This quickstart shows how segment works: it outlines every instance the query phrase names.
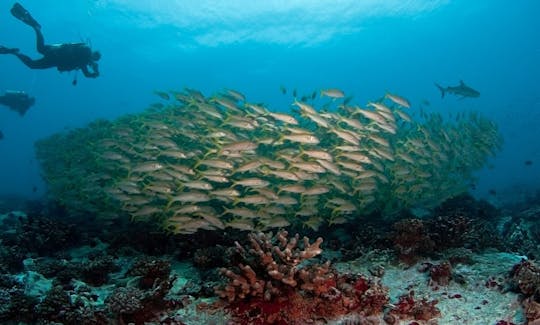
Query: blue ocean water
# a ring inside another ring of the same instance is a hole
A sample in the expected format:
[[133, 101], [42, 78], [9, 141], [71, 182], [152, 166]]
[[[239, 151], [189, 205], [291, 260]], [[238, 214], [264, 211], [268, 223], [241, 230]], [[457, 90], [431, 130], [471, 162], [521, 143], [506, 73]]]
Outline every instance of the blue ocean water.
[[[168, 1], [156, 2], [119, 0], [77, 1], [27, 1], [21, 2], [40, 23], [47, 43], [90, 41], [93, 47], [102, 53], [100, 64], [101, 75], [97, 80], [86, 79], [79, 73], [77, 87], [71, 84], [75, 73], [60, 73], [54, 69], [30, 70], [12, 56], [0, 56], [0, 90], [24, 90], [36, 98], [36, 104], [23, 117], [0, 106], [0, 129], [5, 136], [0, 142], [0, 195], [40, 196], [45, 190], [32, 144], [37, 140], [63, 130], [81, 127], [98, 118], [112, 119], [124, 114], [140, 112], [157, 100], [153, 90], [180, 90], [184, 87], [199, 89], [207, 95], [229, 88], [241, 91], [253, 102], [264, 102], [273, 110], [288, 111], [293, 98], [280, 92], [281, 85], [302, 95], [325, 88], [340, 88], [360, 104], [377, 99], [389, 91], [408, 98], [416, 110], [443, 112], [444, 116], [472, 110], [480, 111], [498, 124], [505, 141], [503, 149], [479, 175], [473, 194], [487, 198], [489, 189], [496, 189], [499, 197], [538, 188], [540, 181], [540, 25], [537, 18], [540, 6], [537, 1], [396, 1], [240, 1]], [[34, 32], [9, 14], [12, 3], [3, 1], [0, 5], [0, 45], [20, 48], [22, 52], [36, 58]], [[433, 82], [455, 86], [461, 80], [481, 92], [480, 98], [441, 97]]]

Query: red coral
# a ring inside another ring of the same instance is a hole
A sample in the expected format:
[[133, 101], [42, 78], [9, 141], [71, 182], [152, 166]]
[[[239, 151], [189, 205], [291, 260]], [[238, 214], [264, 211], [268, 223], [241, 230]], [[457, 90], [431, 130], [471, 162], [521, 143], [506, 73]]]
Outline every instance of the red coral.
[[438, 265], [432, 265], [429, 269], [430, 285], [439, 285], [444, 286], [448, 285], [452, 277], [452, 268], [450, 262], [444, 262]]
[[368, 288], [369, 290], [369, 286], [366, 279], [365, 278], [361, 277], [354, 283], [354, 288], [358, 293], [362, 294], [367, 291]]
[[389, 318], [391, 317], [405, 320], [406, 319], [420, 320], [427, 321], [440, 316], [440, 310], [435, 306], [438, 302], [437, 300], [427, 301], [427, 299], [423, 298], [419, 300], [414, 299], [414, 291], [411, 291], [407, 294], [399, 297], [398, 303], [388, 312], [386, 317]]

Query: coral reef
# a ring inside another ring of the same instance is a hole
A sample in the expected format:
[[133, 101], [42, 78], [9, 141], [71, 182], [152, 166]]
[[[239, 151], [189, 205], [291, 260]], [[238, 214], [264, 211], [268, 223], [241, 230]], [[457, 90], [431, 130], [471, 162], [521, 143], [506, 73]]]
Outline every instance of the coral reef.
[[[139, 241], [127, 236], [119, 236], [110, 247], [104, 242], [113, 238], [111, 229], [104, 227], [98, 238], [90, 238], [97, 233], [78, 233], [88, 245], [71, 250], [52, 251], [53, 256], [25, 258], [23, 274], [8, 275], [16, 269], [3, 268], [8, 272], [0, 277], [0, 322], [87, 324], [158, 322], [176, 324], [199, 324], [212, 323], [206, 315], [217, 314], [214, 323], [261, 324], [272, 322], [276, 324], [332, 323], [353, 324], [446, 324], [461, 311], [447, 308], [458, 303], [474, 303], [476, 314], [496, 312], [501, 306], [506, 311], [490, 318], [492, 322], [520, 323], [512, 313], [522, 304], [525, 318], [532, 324], [536, 321], [538, 269], [532, 261], [524, 261], [514, 267], [512, 287], [524, 296], [522, 302], [503, 290], [504, 267], [494, 273], [490, 267], [473, 279], [469, 270], [478, 271], [478, 255], [472, 250], [444, 245], [423, 252], [419, 250], [412, 255], [418, 266], [403, 269], [403, 265], [393, 263], [396, 251], [391, 250], [396, 233], [383, 237], [394, 221], [403, 215], [366, 222], [365, 232], [344, 225], [320, 230], [332, 239], [335, 250], [344, 245], [349, 249], [356, 248], [360, 258], [344, 263], [339, 251], [331, 251], [318, 240], [308, 240], [279, 231], [276, 235], [252, 234], [242, 241], [240, 231], [201, 231], [194, 235], [173, 235], [154, 232], [150, 234], [143, 233]], [[422, 246], [416, 241], [405, 238], [431, 238], [432, 225], [442, 213], [438, 212], [421, 219], [410, 219], [417, 228], [406, 229], [407, 222], [403, 223], [403, 242], [415, 247]], [[122, 227], [115, 223], [114, 233], [134, 234], [142, 223], [124, 223]], [[17, 238], [12, 234], [20, 229], [18, 220], [9, 219], [5, 233], [11, 238]], [[219, 289], [234, 299], [229, 302], [226, 295], [216, 304], [204, 297], [217, 298], [213, 288], [220, 284]], [[142, 244], [147, 240], [154, 240], [148, 252], [154, 256], [143, 254]], [[220, 276], [218, 266], [224, 267], [229, 271]], [[444, 212], [450, 215], [471, 217], [467, 214]], [[504, 265], [516, 264], [516, 256], [509, 260]], [[475, 296], [476, 290], [483, 291], [484, 297]], [[497, 263], [496, 258], [486, 255], [488, 260]], [[441, 229], [447, 229], [449, 223], [443, 222]], [[477, 206], [474, 202], [466, 202], [466, 206]], [[187, 315], [189, 307], [196, 315]], [[370, 239], [370, 229], [377, 230]], [[421, 269], [426, 273], [425, 277], [417, 272]], [[431, 256], [428, 261], [420, 260], [425, 256]], [[75, 229], [82, 229], [79, 224], [74, 224]], [[7, 246], [15, 252], [17, 246]], [[170, 275], [179, 275], [179, 281]]]
[[27, 215], [23, 213], [10, 213], [2, 222], [1, 226], [7, 230], [0, 233], [0, 270], [7, 272], [19, 272], [23, 270], [23, 260], [29, 257], [46, 256], [57, 254], [77, 243], [78, 241], [74, 226], [53, 218], [40, 215]]
[[526, 325], [536, 325], [540, 324], [540, 302], [536, 301], [538, 300], [532, 297], [529, 297], [523, 301], [523, 305], [527, 321]]
[[488, 247], [501, 248], [502, 244], [501, 237], [495, 221], [499, 219], [500, 213], [496, 208], [485, 201], [481, 200], [477, 200], [468, 194], [463, 194], [449, 199], [434, 209], [432, 216], [427, 222], [428, 231], [431, 239], [435, 244], [438, 252], [450, 248], [468, 248], [474, 250], [478, 250]]
[[140, 277], [139, 282], [139, 287], [143, 289], [149, 289], [154, 287], [158, 283], [168, 279], [171, 271], [171, 266], [169, 261], [158, 259], [143, 258], [136, 261], [131, 267], [128, 271], [126, 275], [131, 276], [136, 276]]
[[447, 286], [452, 278], [452, 265], [446, 261], [440, 264], [423, 263], [423, 268], [419, 271], [424, 271], [428, 272], [429, 278], [429, 282], [430, 286], [434, 287], [441, 286]]
[[98, 256], [86, 262], [81, 264], [81, 276], [84, 281], [92, 285], [99, 286], [104, 284], [108, 282], [109, 273], [111, 273], [119, 268], [115, 263], [113, 257], [108, 255]]
[[142, 324], [153, 321], [158, 321], [166, 324], [172, 321], [165, 311], [174, 310], [182, 308], [182, 303], [178, 300], [166, 298], [175, 280], [174, 276], [157, 282], [154, 286], [148, 290], [143, 290], [133, 287], [117, 287], [107, 298], [105, 302], [107, 308], [115, 317], [117, 324], [127, 324], [129, 323]]
[[330, 274], [329, 262], [308, 271], [307, 267], [298, 268], [302, 262], [318, 255], [322, 252], [320, 246], [323, 238], [318, 238], [312, 245], [305, 236], [303, 240], [303, 248], [299, 246], [299, 234], [289, 240], [287, 231], [281, 231], [275, 236], [280, 245], [273, 245], [271, 236], [261, 233], [248, 235], [251, 247], [248, 251], [237, 243], [237, 248], [246, 261], [257, 268], [258, 273], [262, 272], [266, 276], [260, 280], [251, 265], [238, 264], [241, 274], [237, 274], [231, 270], [221, 269], [224, 275], [231, 279], [231, 283], [223, 289], [215, 291], [223, 298], [225, 298], [230, 302], [248, 297], [258, 297], [268, 301], [277, 296], [284, 296], [290, 287], [296, 287], [300, 282], [303, 289], [318, 293], [326, 287], [322, 284], [327, 281], [326, 276]]
[[110, 311], [118, 317], [121, 318], [125, 315], [133, 314], [142, 310], [143, 306], [142, 299], [145, 293], [141, 290], [133, 287], [120, 287], [115, 289], [111, 295], [107, 298], [106, 303]]
[[536, 325], [540, 324], [540, 268], [535, 263], [528, 260], [522, 260], [521, 262], [515, 265], [510, 272], [508, 281], [510, 288], [519, 292], [525, 296], [522, 303], [527, 321], [526, 325]]
[[412, 265], [419, 260], [421, 256], [425, 256], [433, 251], [435, 247], [435, 243], [430, 238], [427, 228], [422, 220], [418, 219], [407, 219], [396, 222], [394, 225], [395, 232], [393, 237], [394, 239], [394, 247], [398, 255], [399, 260], [408, 265]]
[[4, 246], [0, 241], [0, 271], [5, 272], [17, 272], [23, 270], [23, 261], [26, 257], [26, 253], [16, 247], [18, 246]]
[[19, 223], [15, 238], [5, 238], [5, 243], [9, 245], [14, 245], [25, 252], [34, 253], [41, 256], [59, 251], [74, 245], [78, 241], [74, 225], [65, 223], [64, 221], [38, 215], [36, 216], [29, 215], [29, 216], [19, 218]]
[[519, 209], [515, 213], [511, 214], [503, 228], [502, 237], [503, 237], [506, 249], [529, 257], [533, 259], [540, 257], [540, 246], [538, 243], [540, 239], [540, 225], [538, 221], [540, 217], [540, 205], [532, 205], [525, 209]]
[[225, 260], [227, 257], [227, 253], [224, 247], [219, 245], [211, 247], [204, 248], [200, 248], [195, 251], [193, 258], [194, 265], [201, 269], [208, 269], [220, 266], [225, 264]]
[[487, 220], [486, 211], [496, 211], [492, 206], [482, 201], [477, 201], [466, 195], [462, 195], [445, 202], [428, 216], [423, 218], [408, 218], [399, 220], [392, 225], [394, 230], [390, 237], [399, 260], [407, 265], [411, 265], [423, 258], [428, 256], [445, 255], [457, 262], [461, 261], [466, 262], [466, 255], [460, 256], [452, 256], [451, 252], [457, 249], [476, 251], [487, 248], [503, 248], [501, 235], [497, 228], [498, 214], [494, 214], [492, 220]]
[[332, 249], [341, 251], [342, 256], [342, 260], [353, 260], [377, 250], [385, 250], [393, 246], [393, 242], [394, 238], [391, 236], [394, 225], [388, 220], [383, 220], [374, 215], [372, 215], [357, 220], [348, 224], [336, 226], [326, 232], [329, 244], [334, 244]]
[[510, 273], [509, 283], [512, 288], [527, 296], [530, 296], [538, 294], [540, 295], [540, 268], [536, 264], [531, 261], [527, 260], [523, 260], [518, 264], [516, 264], [513, 268]]
[[24, 289], [17, 286], [5, 289], [0, 289], [0, 300], [2, 303], [0, 309], [0, 321], [14, 321], [26, 323], [32, 323], [36, 321], [37, 317], [35, 311], [35, 307], [39, 301], [37, 298], [29, 296], [24, 293]]
[[440, 310], [435, 305], [439, 302], [436, 300], [429, 301], [425, 298], [419, 299], [414, 299], [414, 291], [410, 291], [408, 294], [400, 296], [397, 303], [385, 314], [384, 319], [387, 324], [397, 324], [398, 320], [417, 320], [428, 321], [436, 318], [440, 316]]
[[49, 291], [43, 300], [39, 304], [36, 309], [37, 314], [42, 318], [49, 319], [55, 321], [61, 321], [61, 314], [65, 308], [71, 304], [69, 295], [65, 292], [61, 286], [55, 286]]
[[249, 235], [250, 248], [245, 248], [237, 243], [237, 248], [244, 257], [245, 263], [239, 264], [237, 270], [222, 269], [222, 273], [229, 279], [229, 284], [215, 290], [227, 303], [227, 307], [231, 312], [236, 322], [243, 324], [264, 324], [269, 323], [286, 324], [312, 322], [318, 319], [332, 319], [344, 314], [355, 313], [364, 317], [380, 314], [388, 300], [387, 290], [376, 280], [372, 280], [360, 275], [338, 274], [330, 267], [330, 263], [308, 263], [308, 260], [321, 254], [321, 237], [311, 244], [306, 236], [301, 244], [298, 235], [288, 239], [288, 233], [282, 230], [274, 237], [260, 233]]
[[84, 267], [83, 263], [77, 263], [70, 261], [66, 259], [58, 259], [40, 259], [35, 261], [33, 266], [30, 269], [37, 272], [41, 274], [47, 278], [54, 278], [59, 284], [66, 285], [70, 283], [72, 279], [78, 279], [82, 277], [83, 267]]

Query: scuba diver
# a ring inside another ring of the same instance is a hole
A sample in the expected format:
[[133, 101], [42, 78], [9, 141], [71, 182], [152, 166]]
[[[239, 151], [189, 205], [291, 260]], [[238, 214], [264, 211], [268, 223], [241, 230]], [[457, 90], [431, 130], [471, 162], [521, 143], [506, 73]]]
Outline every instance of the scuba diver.
[[[95, 78], [99, 76], [98, 62], [102, 55], [97, 51], [93, 51], [89, 46], [84, 43], [69, 43], [49, 45], [45, 45], [43, 36], [41, 32], [41, 26], [21, 4], [15, 3], [11, 10], [13, 16], [33, 28], [36, 34], [37, 50], [44, 57], [34, 60], [19, 52], [19, 48], [8, 48], [0, 45], [0, 54], [11, 54], [16, 56], [27, 66], [32, 69], [45, 69], [55, 67], [61, 72], [76, 70], [80, 69], [87, 78]], [[72, 84], [76, 85], [77, 81], [74, 79]]]
[[26, 92], [22, 91], [6, 91], [5, 94], [0, 96], [0, 104], [2, 104], [17, 112], [22, 116], [23, 116], [30, 107], [34, 105], [35, 101], [35, 97], [30, 97]]

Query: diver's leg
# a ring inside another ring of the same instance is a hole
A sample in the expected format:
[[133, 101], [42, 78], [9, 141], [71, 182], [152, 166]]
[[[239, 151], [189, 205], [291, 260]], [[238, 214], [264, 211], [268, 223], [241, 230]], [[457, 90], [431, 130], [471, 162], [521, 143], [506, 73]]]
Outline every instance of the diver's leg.
[[37, 28], [34, 27], [34, 28], [36, 35], [36, 48], [39, 53], [45, 55], [46, 49], [46, 47], [44, 43], [44, 38], [42, 32], [41, 34], [41, 29]]
[[32, 69], [44, 69], [49, 68], [55, 66], [48, 63], [48, 62], [43, 59], [35, 60], [33, 60], [29, 57], [23, 54], [19, 53], [14, 53], [14, 55], [18, 57], [26, 66]]

